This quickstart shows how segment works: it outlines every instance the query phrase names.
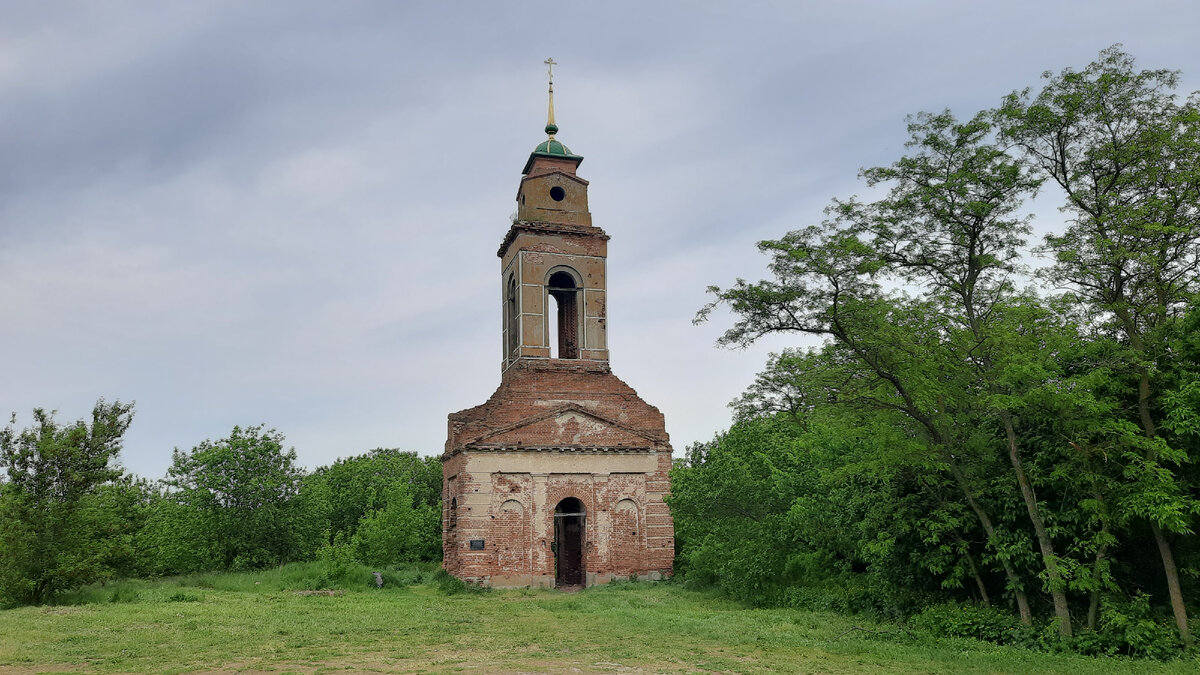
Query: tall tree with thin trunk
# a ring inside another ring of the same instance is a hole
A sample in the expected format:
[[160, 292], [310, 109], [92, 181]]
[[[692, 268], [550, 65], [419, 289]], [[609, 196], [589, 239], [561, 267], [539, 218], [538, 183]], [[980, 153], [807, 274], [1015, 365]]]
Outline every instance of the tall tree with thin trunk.
[[1035, 96], [1028, 91], [1011, 93], [995, 113], [1004, 137], [1019, 146], [1038, 168], [1064, 190], [1070, 222], [1064, 233], [1046, 237], [1046, 247], [1055, 258], [1046, 275], [1055, 285], [1068, 288], [1100, 317], [1099, 328], [1121, 335], [1129, 351], [1124, 366], [1137, 380], [1136, 415], [1145, 439], [1140, 448], [1140, 466], [1131, 466], [1130, 475], [1156, 498], [1130, 500], [1127, 505], [1148, 522], [1159, 552], [1179, 633], [1186, 644], [1191, 642], [1185, 606], [1169, 534], [1191, 532], [1186, 492], [1172, 486], [1172, 465], [1180, 456], [1161, 439], [1157, 376], [1164, 329], [1179, 317], [1200, 287], [1200, 107], [1195, 98], [1181, 104], [1174, 95], [1179, 73], [1166, 70], [1135, 70], [1133, 58], [1115, 46], [1101, 52], [1100, 58], [1081, 71], [1068, 69], [1057, 75], [1046, 73], [1047, 84]]
[[[1030, 175], [1025, 165], [991, 142], [992, 126], [984, 114], [961, 123], [948, 112], [918, 115], [910, 121], [910, 153], [889, 167], [872, 168], [862, 172], [869, 185], [892, 184], [885, 198], [866, 205], [844, 204], [845, 217], [857, 224], [886, 261], [884, 270], [903, 281], [916, 285], [951, 323], [947, 336], [951, 353], [947, 367], [966, 366], [961, 379], [978, 398], [980, 412], [1004, 430], [1001, 439], [1036, 536], [1061, 635], [1070, 637], [1072, 628], [1064, 581], [1055, 547], [1022, 456], [1013, 399], [1045, 379], [1050, 359], [1035, 341], [1013, 339], [1037, 330], [1041, 317], [1025, 308], [1034, 306], [1033, 300], [1015, 298], [1013, 279], [1029, 227], [1017, 213], [1026, 197], [1043, 181]], [[1005, 369], [1018, 367], [1024, 377], [1006, 377]]]
[[[739, 279], [731, 289], [709, 288], [717, 299], [701, 310], [696, 320], [702, 321], [719, 305], [727, 305], [739, 318], [718, 342], [727, 345], [746, 345], [771, 332], [799, 332], [829, 337], [844, 357], [854, 361], [877, 381], [874, 393], [860, 393], [860, 401], [907, 415], [923, 431], [932, 452], [953, 478], [986, 534], [994, 556], [1003, 568], [1023, 623], [1032, 623], [1032, 615], [1022, 582], [977, 484], [962, 463], [964, 459], [960, 446], [964, 437], [975, 434], [974, 426], [957, 414], [967, 393], [955, 382], [961, 380], [943, 336], [954, 327], [944, 324], [945, 315], [934, 300], [910, 301], [884, 292], [876, 278], [888, 264], [888, 254], [863, 240], [860, 225], [861, 205], [849, 201], [831, 206], [833, 217], [823, 226], [791, 232], [780, 240], [761, 242], [759, 248], [771, 254], [774, 279], [751, 283]], [[1008, 179], [1020, 184], [1024, 180], [1019, 171]]]

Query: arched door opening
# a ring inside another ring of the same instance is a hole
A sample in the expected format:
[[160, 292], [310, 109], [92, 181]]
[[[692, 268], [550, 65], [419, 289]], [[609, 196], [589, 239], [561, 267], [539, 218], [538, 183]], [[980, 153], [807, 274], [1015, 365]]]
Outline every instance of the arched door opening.
[[572, 497], [564, 499], [556, 506], [554, 515], [555, 549], [555, 566], [556, 586], [560, 588], [568, 586], [585, 586], [585, 562], [583, 557], [585, 532], [585, 509], [580, 500]]
[[556, 307], [550, 335], [552, 358], [571, 359], [579, 359], [579, 294], [580, 288], [572, 274], [564, 270], [552, 273], [547, 282], [548, 295], [554, 299]]

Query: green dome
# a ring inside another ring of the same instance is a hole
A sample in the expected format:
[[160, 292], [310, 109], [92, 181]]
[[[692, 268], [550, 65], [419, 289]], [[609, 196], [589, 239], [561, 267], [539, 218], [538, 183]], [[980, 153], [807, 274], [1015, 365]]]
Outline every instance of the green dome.
[[574, 157], [568, 148], [563, 144], [556, 140], [547, 140], [536, 147], [534, 151], [535, 154], [551, 156]]
[[551, 138], [538, 145], [531, 154], [522, 173], [527, 174], [531, 168], [533, 162], [536, 157], [543, 157], [573, 160], [578, 164], [582, 162], [583, 157], [573, 154], [564, 144], [557, 140]]

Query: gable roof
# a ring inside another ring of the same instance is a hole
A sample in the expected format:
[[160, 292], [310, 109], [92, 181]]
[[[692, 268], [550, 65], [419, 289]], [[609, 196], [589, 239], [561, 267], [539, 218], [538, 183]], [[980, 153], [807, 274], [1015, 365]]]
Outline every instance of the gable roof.
[[600, 415], [578, 404], [567, 403], [552, 407], [541, 413], [492, 430], [467, 443], [467, 448], [500, 447], [615, 448], [646, 448], [660, 446], [663, 441], [616, 421]]

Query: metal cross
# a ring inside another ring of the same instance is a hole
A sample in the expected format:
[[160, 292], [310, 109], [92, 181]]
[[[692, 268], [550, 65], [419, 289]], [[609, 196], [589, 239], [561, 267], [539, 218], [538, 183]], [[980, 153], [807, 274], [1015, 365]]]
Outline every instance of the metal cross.
[[548, 65], [548, 72], [550, 85], [552, 86], [553, 80], [553, 66], [558, 64], [551, 57], [544, 61], [545, 64]]

